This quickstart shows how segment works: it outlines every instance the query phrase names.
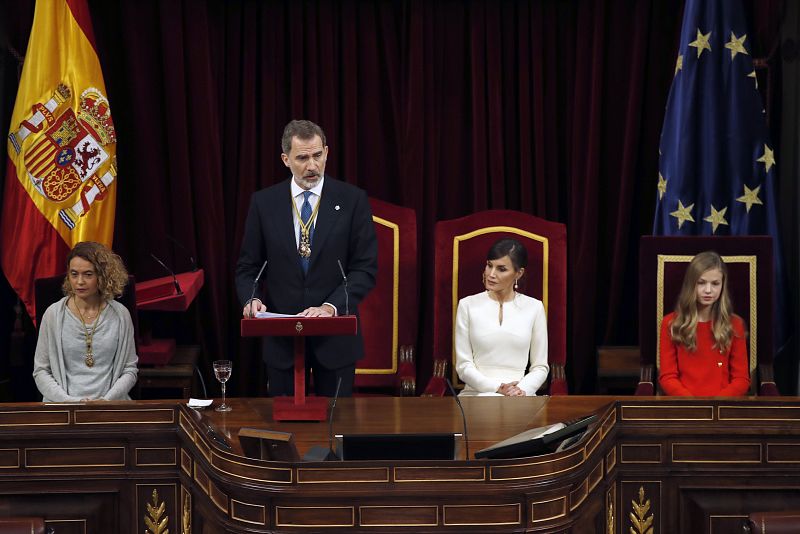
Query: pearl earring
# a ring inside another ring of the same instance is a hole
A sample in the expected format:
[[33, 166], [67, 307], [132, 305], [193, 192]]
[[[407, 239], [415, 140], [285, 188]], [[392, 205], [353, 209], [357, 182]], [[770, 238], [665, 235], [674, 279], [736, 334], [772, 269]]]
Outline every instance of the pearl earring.
[[514, 288], [515, 292], [518, 288], [518, 282], [519, 278], [515, 279]]

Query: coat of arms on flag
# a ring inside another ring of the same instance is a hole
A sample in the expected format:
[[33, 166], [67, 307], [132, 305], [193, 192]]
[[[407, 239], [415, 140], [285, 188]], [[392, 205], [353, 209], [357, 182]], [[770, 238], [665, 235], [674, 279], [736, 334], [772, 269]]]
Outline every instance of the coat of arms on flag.
[[116, 144], [116, 136], [108, 102], [104, 95], [96, 88], [87, 88], [81, 93], [77, 111], [68, 106], [72, 95], [71, 88], [62, 83], [55, 90], [47, 102], [34, 104], [32, 114], [20, 123], [18, 129], [10, 133], [9, 139], [18, 155], [22, 153], [23, 168], [18, 167], [18, 173], [24, 171], [36, 191], [49, 201], [58, 204], [67, 203], [58, 212], [62, 222], [72, 231], [81, 215], [88, 213], [93, 202], [104, 199], [104, 194], [116, 174], [115, 158], [104, 148]]

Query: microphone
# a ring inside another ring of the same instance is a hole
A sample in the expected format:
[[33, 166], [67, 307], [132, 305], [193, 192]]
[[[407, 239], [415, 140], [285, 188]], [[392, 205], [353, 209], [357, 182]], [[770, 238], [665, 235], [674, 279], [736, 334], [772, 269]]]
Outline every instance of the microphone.
[[345, 294], [346, 304], [345, 315], [349, 315], [349, 301], [348, 284], [346, 275], [341, 262], [339, 259], [336, 260], [343, 278], [343, 283]]
[[194, 272], [198, 271], [198, 267], [195, 259], [186, 247], [182, 245], [179, 241], [170, 235], [169, 234], [165, 234], [166, 237], [182, 250], [188, 256], [191, 266], [191, 271]]
[[467, 428], [467, 424], [464, 410], [461, 402], [458, 396], [455, 391], [453, 386], [449, 378], [445, 377], [446, 382], [448, 387], [456, 402], [461, 412], [463, 424], [464, 433], [464, 437], [466, 456], [466, 460], [470, 459], [468, 439]]
[[183, 294], [183, 292], [177, 279], [174, 273], [168, 266], [152, 253], [150, 253], [151, 257], [157, 262], [172, 276], [175, 289], [178, 295]]
[[319, 462], [336, 460], [340, 460], [333, 447], [333, 441], [334, 437], [333, 430], [333, 417], [334, 411], [340, 390], [342, 378], [338, 377], [336, 389], [329, 411], [329, 446], [326, 450], [323, 446], [317, 445], [311, 446], [303, 457], [303, 461], [314, 462]]
[[[250, 299], [248, 300], [246, 304], [251, 304], [254, 299], [256, 290], [257, 289], [257, 285], [267, 265], [268, 261], [269, 260], [265, 260], [254, 281]], [[251, 319], [255, 315], [251, 305], [250, 314]]]
[[337, 384], [334, 397], [333, 398], [329, 412], [329, 452], [325, 459], [327, 461], [336, 460], [340, 459], [334, 450], [333, 445], [333, 440], [334, 436], [333, 431], [333, 415], [340, 390], [342, 379], [340, 375], [337, 380]]

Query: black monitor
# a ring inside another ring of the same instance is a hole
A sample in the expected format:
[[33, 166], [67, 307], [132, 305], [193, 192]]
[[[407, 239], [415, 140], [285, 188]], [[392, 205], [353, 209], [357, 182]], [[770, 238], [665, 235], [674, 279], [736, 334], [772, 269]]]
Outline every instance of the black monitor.
[[407, 433], [403, 434], [350, 434], [336, 437], [341, 439], [339, 454], [342, 460], [453, 460], [455, 456], [455, 449], [456, 437], [461, 434], [447, 433]]
[[597, 416], [593, 414], [571, 421], [549, 425], [528, 430], [474, 453], [476, 458], [498, 459], [527, 457], [554, 452], [560, 443], [570, 437], [585, 431], [590, 424], [596, 421]]

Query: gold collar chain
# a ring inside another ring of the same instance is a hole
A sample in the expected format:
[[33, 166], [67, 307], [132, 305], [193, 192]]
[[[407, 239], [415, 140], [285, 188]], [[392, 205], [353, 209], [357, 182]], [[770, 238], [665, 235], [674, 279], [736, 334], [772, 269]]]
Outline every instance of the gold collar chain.
[[95, 362], [93, 352], [93, 336], [100, 321], [100, 316], [102, 312], [102, 305], [98, 312], [96, 318], [92, 326], [91, 330], [87, 327], [85, 319], [76, 301], [73, 296], [73, 303], [79, 314], [83, 328], [86, 334], [86, 346], [85, 363], [89, 368], [93, 367]]
[[309, 258], [311, 255], [311, 249], [310, 230], [315, 219], [321, 203], [321, 194], [309, 218], [308, 222], [304, 223], [296, 205], [295, 197], [290, 194], [291, 203], [298, 222], [300, 227], [300, 236], [298, 246], [298, 254], [304, 258]]

